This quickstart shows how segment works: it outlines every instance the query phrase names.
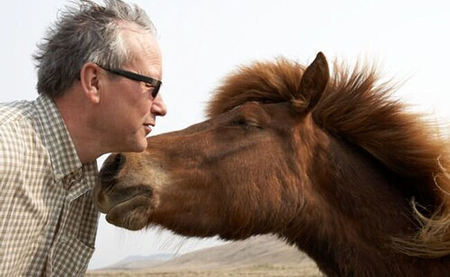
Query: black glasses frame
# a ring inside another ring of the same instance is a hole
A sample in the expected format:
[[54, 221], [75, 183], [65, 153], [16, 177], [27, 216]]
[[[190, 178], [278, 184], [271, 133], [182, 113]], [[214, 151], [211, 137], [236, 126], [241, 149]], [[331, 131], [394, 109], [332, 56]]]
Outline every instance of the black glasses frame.
[[107, 71], [120, 76], [136, 81], [141, 81], [153, 87], [152, 96], [154, 98], [158, 97], [157, 96], [162, 83], [161, 81], [147, 76], [142, 75], [129, 71], [121, 69], [112, 69], [104, 67], [100, 65], [98, 65], [98, 66]]

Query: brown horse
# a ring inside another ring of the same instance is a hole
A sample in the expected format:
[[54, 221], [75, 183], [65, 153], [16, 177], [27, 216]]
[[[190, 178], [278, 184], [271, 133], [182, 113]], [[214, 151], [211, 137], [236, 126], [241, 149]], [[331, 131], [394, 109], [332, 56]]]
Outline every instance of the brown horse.
[[217, 235], [228, 240], [244, 239], [252, 235], [272, 233], [295, 245], [313, 258], [324, 273], [331, 276], [450, 276], [450, 207], [449, 148], [446, 140], [417, 115], [408, 112], [404, 105], [392, 99], [391, 88], [378, 82], [374, 71], [359, 67], [351, 73], [336, 65], [331, 79], [325, 57], [320, 52], [314, 62], [306, 68], [296, 63], [281, 59], [273, 63], [258, 63], [240, 69], [229, 77], [218, 90], [209, 107], [209, 120], [178, 131], [148, 138], [148, 149], [143, 153], [111, 154], [100, 173], [101, 184], [94, 189], [95, 201], [110, 223], [133, 230], [157, 223], [182, 235], [204, 237]]

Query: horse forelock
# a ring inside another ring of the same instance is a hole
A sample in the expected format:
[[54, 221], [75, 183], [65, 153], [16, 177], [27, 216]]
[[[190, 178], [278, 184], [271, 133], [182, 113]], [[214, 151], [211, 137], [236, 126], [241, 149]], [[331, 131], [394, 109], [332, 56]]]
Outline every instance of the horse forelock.
[[207, 108], [207, 117], [213, 117], [223, 113], [243, 104], [251, 101], [276, 103], [289, 101], [293, 99], [293, 93], [299, 90], [301, 78], [306, 67], [292, 61], [283, 58], [279, 58], [274, 62], [256, 62], [248, 66], [241, 66], [224, 79], [223, 83], [216, 90], [214, 95]]
[[[374, 68], [369, 66], [357, 66], [351, 71], [341, 64], [335, 63], [333, 73], [326, 90], [313, 111], [313, 118], [318, 126], [332, 135], [338, 136], [363, 149], [398, 175], [415, 181], [410, 185], [420, 191], [427, 191], [436, 197], [437, 203], [434, 213], [431, 217], [418, 216], [424, 225], [417, 237], [405, 240], [398, 240], [398, 247], [409, 255], [440, 256], [450, 254], [450, 161], [449, 144], [445, 138], [440, 135], [435, 125], [425, 120], [423, 116], [410, 112], [404, 104], [394, 98], [395, 85], [389, 82], [381, 83]], [[305, 67], [295, 62], [282, 58], [272, 62], [258, 62], [248, 66], [241, 67], [225, 79], [223, 83], [217, 90], [207, 109], [207, 116], [214, 117], [248, 101], [269, 102], [278, 102], [295, 101], [294, 96], [299, 89], [301, 80]]]

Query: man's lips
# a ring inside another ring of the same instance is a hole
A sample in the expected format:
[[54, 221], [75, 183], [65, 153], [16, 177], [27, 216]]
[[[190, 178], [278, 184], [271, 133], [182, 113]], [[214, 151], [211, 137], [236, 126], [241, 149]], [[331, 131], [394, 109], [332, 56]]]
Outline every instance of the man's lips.
[[155, 125], [151, 123], [144, 123], [143, 125], [145, 129], [146, 135], [148, 135], [152, 130], [152, 128], [151, 127]]

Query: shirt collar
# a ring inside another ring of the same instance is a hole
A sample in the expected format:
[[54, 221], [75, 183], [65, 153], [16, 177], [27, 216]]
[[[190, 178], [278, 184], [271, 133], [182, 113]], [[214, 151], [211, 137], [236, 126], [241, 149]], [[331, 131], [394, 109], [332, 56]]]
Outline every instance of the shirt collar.
[[37, 118], [40, 123], [38, 127], [44, 146], [47, 148], [55, 175], [56, 179], [59, 179], [79, 169], [83, 166], [77, 154], [75, 147], [68, 131], [65, 125], [61, 115], [54, 101], [49, 96], [41, 95], [35, 100], [35, 106]]

